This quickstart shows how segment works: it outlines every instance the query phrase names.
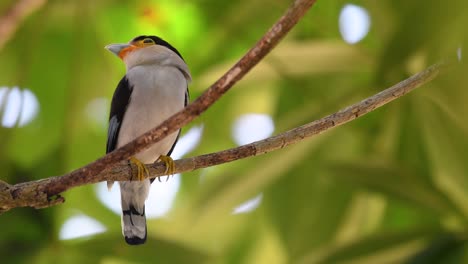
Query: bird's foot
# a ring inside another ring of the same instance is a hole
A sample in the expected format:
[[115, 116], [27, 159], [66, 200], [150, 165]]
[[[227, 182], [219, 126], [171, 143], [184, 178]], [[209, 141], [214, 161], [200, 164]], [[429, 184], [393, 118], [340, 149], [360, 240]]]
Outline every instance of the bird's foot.
[[[129, 159], [130, 163], [133, 163], [137, 168], [137, 180], [140, 181], [141, 181], [149, 177], [149, 172], [147, 168], [144, 163], [134, 157], [132, 157]], [[132, 181], [133, 179], [133, 173], [132, 175]]]
[[[165, 163], [166, 168], [165, 173], [167, 176], [166, 181], [168, 181], [170, 177], [171, 175], [172, 177], [175, 171], [175, 165], [174, 161], [170, 156], [162, 155], [157, 159]], [[159, 182], [160, 181], [160, 177], [158, 177]]]

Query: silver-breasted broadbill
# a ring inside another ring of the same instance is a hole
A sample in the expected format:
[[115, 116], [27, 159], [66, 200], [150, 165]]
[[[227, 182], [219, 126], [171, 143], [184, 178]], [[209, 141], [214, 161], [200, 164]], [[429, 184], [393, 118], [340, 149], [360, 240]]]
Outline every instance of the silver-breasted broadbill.
[[[126, 44], [111, 44], [105, 47], [123, 60], [126, 67], [126, 73], [117, 86], [112, 99], [109, 121], [107, 144], [106, 152], [108, 153], [126, 144], [159, 124], [186, 106], [188, 102], [188, 87], [191, 77], [188, 67], [179, 52], [167, 42], [156, 36], [138, 36]], [[148, 197], [150, 186], [154, 179], [150, 180], [145, 176], [148, 172], [144, 164], [160, 160], [165, 162], [168, 174], [173, 173], [174, 165], [173, 160], [169, 157], [177, 141], [180, 130], [169, 135], [164, 139], [130, 158], [130, 162], [134, 163], [138, 169], [136, 180], [119, 182], [121, 196], [122, 218], [122, 231], [127, 243], [133, 245], [143, 244], [146, 240], [147, 234], [145, 211], [145, 201]], [[108, 182], [108, 188], [112, 186], [113, 182]]]

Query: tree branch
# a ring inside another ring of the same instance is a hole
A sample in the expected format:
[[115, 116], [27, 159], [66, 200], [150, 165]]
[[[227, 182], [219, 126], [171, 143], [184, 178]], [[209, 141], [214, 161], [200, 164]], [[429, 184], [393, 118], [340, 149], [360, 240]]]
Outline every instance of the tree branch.
[[14, 3], [5, 13], [0, 19], [0, 51], [3, 47], [10, 39], [12, 37], [23, 20], [46, 3], [46, 0], [19, 0]]
[[34, 184], [30, 182], [17, 184], [12, 186], [0, 180], [0, 212], [16, 207], [30, 206], [37, 208], [42, 208], [64, 202], [64, 199], [58, 194], [73, 187], [104, 180], [95, 177], [107, 169], [145, 149], [187, 124], [204, 112], [260, 61], [267, 55], [304, 15], [309, 8], [314, 4], [317, 0], [295, 0], [285, 13], [266, 33], [238, 62], [195, 101], [156, 127], [122, 147], [87, 165], [62, 176], [49, 178], [38, 181]]
[[[387, 89], [328, 116], [272, 137], [249, 144], [218, 152], [175, 161], [175, 174], [212, 166], [266, 153], [280, 149], [326, 131], [337, 126], [347, 123], [376, 109], [400, 97], [432, 80], [438, 76], [445, 64], [437, 64]], [[37, 193], [37, 189], [45, 189], [45, 186], [63, 185], [62, 180], [72, 177], [68, 175], [53, 177], [41, 180], [11, 185], [0, 181], [0, 212], [19, 206], [32, 206], [38, 208], [50, 206], [64, 201], [62, 197], [51, 199], [44, 194]], [[126, 162], [121, 162], [121, 164], [104, 170], [100, 173], [88, 178], [78, 178], [72, 181], [67, 180], [73, 184], [60, 187], [67, 189], [74, 187], [108, 180], [117, 181], [131, 180], [132, 171], [135, 172], [136, 168], [130, 168]], [[154, 164], [148, 164], [149, 171], [152, 178], [165, 175], [165, 164], [159, 162]], [[20, 190], [21, 196], [16, 195]]]

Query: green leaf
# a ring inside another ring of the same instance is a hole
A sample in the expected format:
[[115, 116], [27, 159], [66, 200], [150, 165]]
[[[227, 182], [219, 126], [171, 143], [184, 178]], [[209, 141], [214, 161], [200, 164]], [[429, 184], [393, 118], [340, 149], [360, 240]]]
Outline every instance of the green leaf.
[[327, 246], [319, 251], [309, 255], [301, 259], [300, 263], [397, 263], [416, 253], [422, 248], [424, 248], [428, 241], [440, 234], [440, 230], [436, 229], [420, 229], [410, 231], [402, 232], [382, 233], [373, 235], [354, 241], [340, 245], [340, 244], [331, 245]]
[[428, 184], [422, 177], [409, 170], [406, 170], [401, 166], [388, 163], [367, 161], [365, 162], [330, 163], [329, 167], [335, 177], [340, 180], [344, 180], [357, 186], [362, 187], [375, 192], [379, 192], [390, 197], [401, 199], [411, 204], [417, 208], [423, 208], [439, 214], [455, 214], [460, 213], [457, 209], [445, 195], [445, 194], [432, 185]]
[[78, 239], [82, 241], [70, 241], [64, 248], [63, 256], [66, 256], [66, 250], [72, 250], [78, 253], [83, 252], [90, 256], [96, 256], [98, 260], [102, 261], [106, 259], [120, 259], [128, 262], [149, 263], [154, 263], [155, 260], [162, 263], [206, 263], [211, 257], [205, 252], [201, 252], [179, 243], [156, 238], [149, 236], [145, 244], [140, 246], [130, 246], [126, 244], [121, 234], [108, 234], [95, 236], [90, 239]]
[[465, 259], [466, 262], [466, 257], [463, 258], [462, 250], [466, 250], [466, 238], [456, 234], [448, 233], [434, 238], [425, 248], [413, 256], [408, 259], [405, 263], [408, 264], [415, 264], [448, 263], [460, 263], [460, 259]]

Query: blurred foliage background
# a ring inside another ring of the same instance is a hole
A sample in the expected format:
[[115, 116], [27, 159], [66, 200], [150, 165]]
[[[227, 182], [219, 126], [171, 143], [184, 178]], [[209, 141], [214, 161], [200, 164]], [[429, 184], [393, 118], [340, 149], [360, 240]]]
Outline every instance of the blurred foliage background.
[[[148, 219], [148, 241], [144, 246], [132, 247], [125, 245], [120, 229], [119, 198], [108, 201], [101, 185], [80, 187], [64, 193], [66, 204], [42, 210], [27, 208], [14, 209], [0, 216], [0, 254], [2, 263], [412, 263], [468, 263], [468, 126], [466, 120], [468, 113], [467, 67], [463, 57], [466, 47], [468, 17], [466, 1], [403, 0], [319, 1], [266, 59], [209, 110], [183, 131], [197, 133], [180, 153], [190, 156], [221, 150], [278, 133], [329, 114], [381, 90], [443, 59], [453, 59], [455, 65], [430, 84], [358, 120], [288, 148], [262, 156], [184, 174], [156, 184], [162, 198], [149, 200], [155, 207], [166, 206]], [[102, 48], [109, 43], [126, 42], [140, 34], [158, 35], [170, 42], [182, 53], [192, 72], [194, 80], [190, 87], [192, 101], [255, 43], [286, 9], [292, 1], [149, 0], [145, 1], [115, 0], [37, 0], [37, 8], [21, 22], [0, 51], [0, 179], [13, 184], [63, 174], [104, 156], [109, 102], [115, 87], [125, 70], [120, 60]], [[1, 0], [0, 17], [5, 16], [21, 0]], [[118, 197], [118, 188], [114, 187], [113, 198]]]

